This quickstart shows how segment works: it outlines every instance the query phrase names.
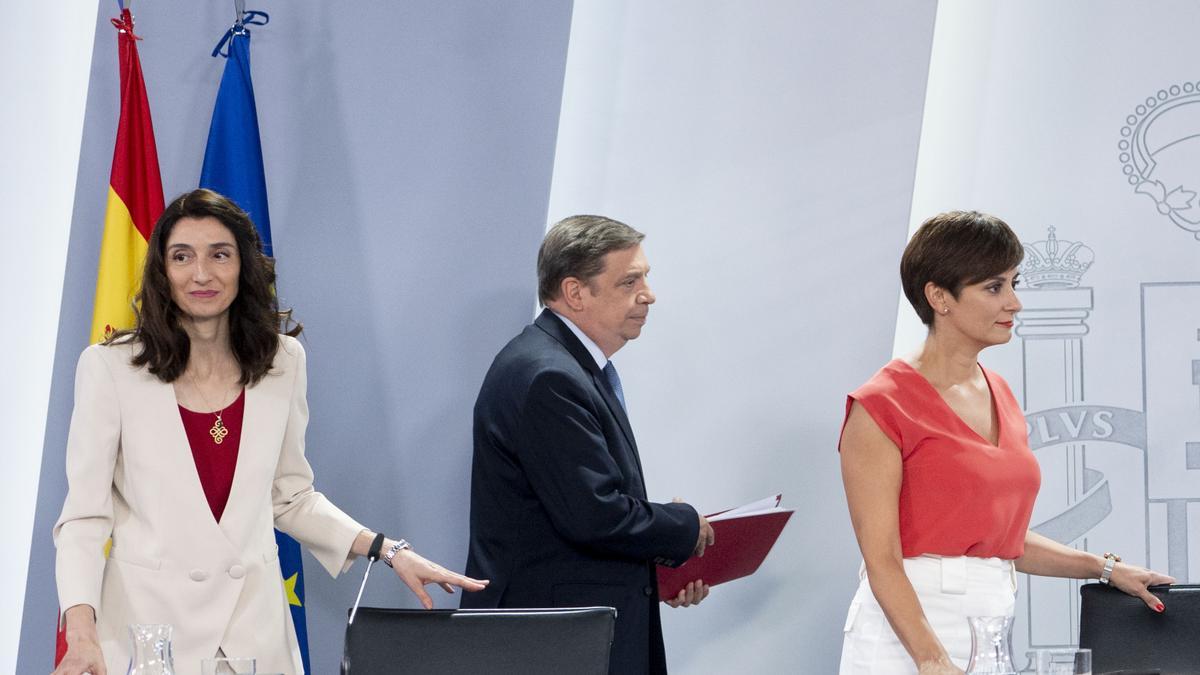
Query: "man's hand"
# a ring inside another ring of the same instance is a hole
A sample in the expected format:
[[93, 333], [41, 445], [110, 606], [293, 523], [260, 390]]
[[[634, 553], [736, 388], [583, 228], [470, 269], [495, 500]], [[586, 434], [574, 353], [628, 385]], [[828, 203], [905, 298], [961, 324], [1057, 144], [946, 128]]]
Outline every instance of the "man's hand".
[[715, 533], [708, 521], [703, 515], [698, 515], [700, 527], [697, 542], [692, 555], [698, 557], [703, 557], [706, 548], [715, 544]]
[[[697, 542], [694, 548], [692, 555], [698, 557], [703, 555], [707, 546], [712, 546], [715, 542], [715, 533], [706, 518], [698, 513], [699, 525], [700, 525]], [[684, 500], [680, 497], [674, 497], [671, 503], [684, 503]]]
[[681, 607], [688, 607], [692, 605], [697, 605], [708, 596], [711, 587], [703, 583], [701, 579], [687, 584], [684, 588], [680, 590], [679, 594], [674, 598], [664, 600], [665, 603], [674, 608]]

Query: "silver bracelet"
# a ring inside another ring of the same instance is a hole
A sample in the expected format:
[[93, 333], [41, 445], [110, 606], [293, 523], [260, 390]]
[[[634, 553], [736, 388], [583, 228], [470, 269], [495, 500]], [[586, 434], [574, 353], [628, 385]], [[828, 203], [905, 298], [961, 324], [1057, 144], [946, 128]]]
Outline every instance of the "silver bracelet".
[[412, 550], [412, 546], [404, 539], [398, 539], [387, 551], [382, 558], [383, 562], [389, 567], [393, 567], [393, 559], [398, 552], [402, 550]]
[[1121, 562], [1120, 556], [1110, 553], [1105, 553], [1103, 557], [1105, 562], [1099, 579], [1100, 583], [1107, 585], [1111, 584], [1111, 576], [1116, 563]]

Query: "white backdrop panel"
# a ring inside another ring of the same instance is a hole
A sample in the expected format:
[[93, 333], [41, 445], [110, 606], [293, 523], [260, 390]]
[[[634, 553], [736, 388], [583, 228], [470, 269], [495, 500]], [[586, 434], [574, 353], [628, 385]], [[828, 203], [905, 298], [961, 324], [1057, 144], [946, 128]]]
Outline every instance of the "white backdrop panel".
[[[1004, 374], [1024, 405], [1044, 479], [1033, 523], [1066, 543], [1095, 552], [1117, 551], [1127, 560], [1170, 572], [1182, 581], [1200, 579], [1200, 560], [1189, 546], [1200, 504], [1200, 275], [1198, 271], [1200, 136], [1200, 48], [1193, 35], [1200, 13], [1194, 2], [1027, 2], [942, 2], [938, 10], [910, 227], [936, 212], [957, 208], [985, 210], [1004, 218], [1028, 245], [1024, 306], [1013, 342], [985, 353], [984, 361]], [[1073, 643], [1077, 638], [1077, 582], [1021, 578], [1016, 648]], [[907, 352], [924, 336], [909, 308], [902, 303], [895, 351]]]
[[575, 2], [549, 216], [550, 222], [580, 211], [610, 215], [644, 231], [657, 302], [643, 336], [617, 355], [652, 497], [661, 501], [679, 495], [710, 511], [781, 491], [798, 511], [769, 559], [755, 576], [718, 589], [697, 609], [664, 610], [668, 657], [674, 673], [836, 671], [843, 619], [857, 579], [858, 556], [841, 491], [836, 446], [846, 394], [888, 359], [898, 287], [896, 268], [908, 216], [934, 10], [932, 1], [895, 6], [821, 3], [617, 2]]
[[[95, 14], [71, 3], [52, 3], [38, 9], [37, 23], [54, 29], [35, 31], [27, 21], [10, 21], [0, 33], [0, 61], [7, 64], [0, 77], [0, 128], [4, 128], [0, 177], [0, 202], [5, 205], [7, 219], [2, 228], [7, 263], [0, 267], [0, 288], [6, 289], [0, 311], [10, 324], [0, 335], [0, 353], [8, 385], [0, 405], [0, 428], [5, 430], [6, 451], [0, 469], [0, 513], [4, 514], [0, 538], [16, 552], [0, 557], [0, 597], [10, 599], [10, 605], [0, 616], [0, 672], [15, 672], [36, 499], [58, 325], [92, 49]], [[53, 616], [46, 615], [47, 627], [53, 627]]]

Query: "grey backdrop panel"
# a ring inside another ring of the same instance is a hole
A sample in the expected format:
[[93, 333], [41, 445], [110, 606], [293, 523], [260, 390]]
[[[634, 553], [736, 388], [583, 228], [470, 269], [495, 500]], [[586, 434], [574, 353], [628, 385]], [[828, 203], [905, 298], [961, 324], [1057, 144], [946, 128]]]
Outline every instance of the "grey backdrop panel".
[[[530, 319], [536, 249], [544, 228], [571, 11], [571, 2], [372, 3], [347, 9], [307, 0], [300, 2], [250, 2], [247, 7], [270, 12], [271, 24], [253, 30], [252, 63], [264, 151], [281, 299], [306, 326], [311, 415], [307, 446], [319, 488], [364, 524], [413, 541], [420, 551], [452, 568], [462, 569], [466, 548], [471, 405], [491, 356]], [[104, 2], [97, 28], [17, 672], [50, 671], [56, 603], [50, 531], [65, 494], [63, 455], [71, 407], [74, 364], [87, 339], [118, 106], [116, 37], [107, 17], [116, 14], [116, 3]], [[167, 200], [197, 184], [215, 93], [224, 62], [208, 54], [233, 17], [232, 3], [169, 1], [133, 4]], [[345, 614], [356, 588], [352, 579], [333, 581], [306, 555], [307, 613], [314, 672], [337, 672]], [[409, 593], [396, 582], [375, 591], [383, 604], [416, 607]], [[440, 607], [457, 607], [457, 598], [433, 590]]]

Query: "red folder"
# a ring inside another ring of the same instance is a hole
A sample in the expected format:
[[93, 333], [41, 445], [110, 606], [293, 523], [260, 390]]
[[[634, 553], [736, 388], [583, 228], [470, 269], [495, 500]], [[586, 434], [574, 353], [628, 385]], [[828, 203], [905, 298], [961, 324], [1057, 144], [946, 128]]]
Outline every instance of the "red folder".
[[765, 509], [751, 509], [749, 513], [743, 513], [745, 506], [707, 516], [715, 534], [715, 544], [707, 548], [702, 557], [693, 557], [677, 568], [658, 566], [657, 572], [659, 597], [664, 600], [674, 598], [689, 583], [698, 579], [711, 586], [748, 576], [756, 571], [772, 548], [792, 514], [792, 510], [778, 508], [780, 496], [773, 497], [776, 506]]

